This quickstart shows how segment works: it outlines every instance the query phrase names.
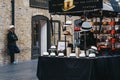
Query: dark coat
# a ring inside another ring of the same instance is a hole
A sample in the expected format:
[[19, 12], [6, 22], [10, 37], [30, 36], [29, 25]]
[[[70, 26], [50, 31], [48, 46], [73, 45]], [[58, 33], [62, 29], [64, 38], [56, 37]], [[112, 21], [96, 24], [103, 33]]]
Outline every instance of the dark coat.
[[[86, 49], [89, 49], [92, 45], [96, 46], [96, 39], [94, 37], [93, 33], [89, 31], [86, 31]], [[84, 32], [79, 33], [81, 34], [80, 41], [80, 49], [83, 50], [84, 50], [84, 42], [85, 44], [84, 36]]]
[[20, 51], [16, 44], [16, 42], [18, 39], [17, 34], [16, 36], [15, 32], [13, 32], [9, 31], [7, 35], [8, 45], [7, 43], [8, 51], [8, 56], [9, 54], [11, 59], [10, 60], [11, 63], [15, 62], [14, 61], [15, 55], [13, 54], [17, 53], [21, 52]]
[[8, 47], [14, 45], [16, 45], [16, 42], [18, 39], [17, 35], [13, 32], [11, 32], [9, 31], [7, 35]]

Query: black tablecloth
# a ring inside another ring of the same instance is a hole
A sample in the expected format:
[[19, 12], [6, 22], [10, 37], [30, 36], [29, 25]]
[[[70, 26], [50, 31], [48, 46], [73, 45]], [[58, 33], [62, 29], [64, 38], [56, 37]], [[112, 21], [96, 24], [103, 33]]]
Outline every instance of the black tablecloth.
[[104, 57], [88, 58], [66, 58], [50, 57], [39, 57], [37, 71], [37, 76], [39, 79], [40, 80], [120, 80], [120, 56], [107, 56], [109, 57]]

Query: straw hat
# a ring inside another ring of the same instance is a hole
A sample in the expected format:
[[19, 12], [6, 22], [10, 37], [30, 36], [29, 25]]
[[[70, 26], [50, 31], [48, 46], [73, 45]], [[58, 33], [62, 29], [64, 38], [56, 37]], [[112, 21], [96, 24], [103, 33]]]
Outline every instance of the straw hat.
[[64, 31], [63, 34], [66, 35], [71, 35], [70, 31]]
[[81, 31], [89, 31], [93, 28], [92, 27], [91, 23], [86, 21], [87, 22], [83, 22], [81, 27]]

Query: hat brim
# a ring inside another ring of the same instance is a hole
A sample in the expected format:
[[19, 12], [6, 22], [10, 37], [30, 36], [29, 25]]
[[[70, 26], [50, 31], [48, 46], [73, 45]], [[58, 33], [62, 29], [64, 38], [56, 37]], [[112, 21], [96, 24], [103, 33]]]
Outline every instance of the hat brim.
[[89, 31], [93, 28], [92, 27], [88, 28], [82, 28], [81, 26], [80, 30], [83, 31]]
[[90, 31], [92, 28], [92, 24], [91, 26], [90, 22], [83, 22], [81, 29], [83, 31]]

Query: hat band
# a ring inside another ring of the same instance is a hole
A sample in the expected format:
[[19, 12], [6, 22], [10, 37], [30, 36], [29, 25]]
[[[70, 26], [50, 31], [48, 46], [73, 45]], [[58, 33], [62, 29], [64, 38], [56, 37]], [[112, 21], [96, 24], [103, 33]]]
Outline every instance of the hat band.
[[82, 29], [83, 29], [87, 30], [92, 28], [93, 27], [87, 28], [82, 27]]

